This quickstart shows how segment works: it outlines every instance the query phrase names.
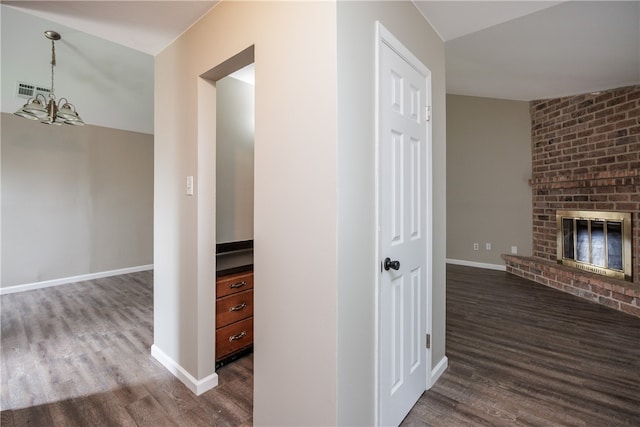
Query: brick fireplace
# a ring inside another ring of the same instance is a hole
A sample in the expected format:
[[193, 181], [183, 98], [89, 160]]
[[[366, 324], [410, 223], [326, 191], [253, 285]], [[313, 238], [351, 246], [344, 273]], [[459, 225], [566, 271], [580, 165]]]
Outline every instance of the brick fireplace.
[[[532, 138], [533, 256], [527, 257], [503, 255], [509, 272], [636, 316], [640, 316], [640, 85], [589, 94], [530, 102]], [[631, 255], [632, 273], [630, 281], [620, 280], [561, 265], [556, 262], [557, 250], [557, 230], [556, 213], [560, 210], [585, 210], [627, 212], [631, 213]]]

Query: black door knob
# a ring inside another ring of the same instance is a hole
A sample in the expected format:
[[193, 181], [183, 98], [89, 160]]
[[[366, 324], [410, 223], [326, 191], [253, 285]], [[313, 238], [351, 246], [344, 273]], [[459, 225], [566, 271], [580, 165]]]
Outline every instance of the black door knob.
[[388, 271], [389, 269], [398, 270], [400, 267], [400, 262], [396, 260], [392, 261], [388, 256], [384, 261], [384, 269]]

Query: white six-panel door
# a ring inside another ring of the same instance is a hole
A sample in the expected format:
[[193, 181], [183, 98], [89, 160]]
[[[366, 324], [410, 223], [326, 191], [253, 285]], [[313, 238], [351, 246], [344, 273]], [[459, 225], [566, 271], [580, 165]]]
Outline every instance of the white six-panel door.
[[427, 208], [427, 180], [428, 122], [429, 76], [426, 67], [410, 63], [412, 58], [402, 57], [403, 46], [379, 25], [378, 52], [378, 226], [380, 273], [378, 302], [379, 360], [379, 424], [384, 425], [398, 425], [427, 387], [426, 311], [427, 291]]

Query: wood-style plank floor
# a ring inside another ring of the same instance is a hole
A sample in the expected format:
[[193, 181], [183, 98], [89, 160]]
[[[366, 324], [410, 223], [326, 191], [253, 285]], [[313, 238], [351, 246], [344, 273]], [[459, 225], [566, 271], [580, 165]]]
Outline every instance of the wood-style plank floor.
[[1, 402], [0, 425], [7, 426], [250, 426], [252, 422], [253, 362], [251, 355], [219, 369], [219, 386], [197, 397], [149, 355], [153, 337], [153, 276], [150, 271], [131, 274], [15, 294], [2, 295], [1, 300], [2, 352], [1, 375]]
[[402, 423], [407, 426], [624, 426], [640, 426], [640, 319], [541, 285], [502, 272], [449, 265], [447, 271], [447, 352], [449, 367], [434, 386], [424, 394]]
[[[409, 426], [640, 426], [640, 319], [638, 319], [501, 272], [449, 265], [447, 285], [447, 352], [450, 366], [433, 388], [424, 394], [402, 424]], [[152, 341], [152, 272], [143, 272], [1, 297], [2, 339], [0, 425], [5, 426], [133, 426], [198, 425], [243, 426], [252, 424], [252, 392], [253, 358], [249, 356], [219, 369], [220, 386], [197, 398], [148, 354]]]

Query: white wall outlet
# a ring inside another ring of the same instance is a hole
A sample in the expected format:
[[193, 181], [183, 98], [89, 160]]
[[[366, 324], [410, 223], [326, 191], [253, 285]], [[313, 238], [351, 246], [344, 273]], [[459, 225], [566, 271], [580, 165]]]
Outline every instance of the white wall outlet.
[[192, 195], [194, 194], [193, 183], [193, 176], [187, 176], [186, 181], [186, 194], [191, 196]]
[[518, 253], [518, 247], [516, 246], [512, 246], [511, 249], [511, 254], [515, 254], [514, 255]]
[[485, 243], [485, 249], [488, 251], [490, 251], [492, 247], [491, 244], [492, 243]]
[[473, 246], [474, 251], [478, 251], [479, 249], [479, 243], [474, 243]]

